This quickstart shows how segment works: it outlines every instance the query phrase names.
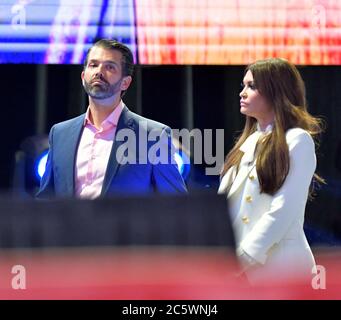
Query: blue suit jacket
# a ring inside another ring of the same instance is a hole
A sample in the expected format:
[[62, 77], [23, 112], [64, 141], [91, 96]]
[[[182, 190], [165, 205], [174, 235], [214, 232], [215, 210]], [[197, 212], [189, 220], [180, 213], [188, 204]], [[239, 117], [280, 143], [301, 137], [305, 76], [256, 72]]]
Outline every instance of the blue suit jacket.
[[[168, 193], [183, 193], [188, 191], [174, 161], [172, 161], [174, 152], [171, 142], [171, 132], [170, 128], [160, 123], [142, 117], [130, 111], [125, 106], [119, 120], [102, 187], [101, 196], [149, 194], [153, 192]], [[62, 197], [74, 197], [75, 183], [75, 167], [77, 150], [83, 128], [85, 113], [80, 116], [57, 124], [52, 127], [49, 136], [50, 148], [45, 173], [41, 181], [40, 189], [37, 194], [37, 198]], [[167, 155], [168, 161], [159, 163], [155, 160], [162, 150]], [[154, 141], [144, 139], [152, 133], [158, 138]], [[129, 149], [129, 157], [122, 151]], [[123, 158], [128, 159], [128, 163], [121, 162]], [[127, 137], [124, 141], [120, 141], [123, 137]], [[153, 151], [159, 148], [159, 153]]]

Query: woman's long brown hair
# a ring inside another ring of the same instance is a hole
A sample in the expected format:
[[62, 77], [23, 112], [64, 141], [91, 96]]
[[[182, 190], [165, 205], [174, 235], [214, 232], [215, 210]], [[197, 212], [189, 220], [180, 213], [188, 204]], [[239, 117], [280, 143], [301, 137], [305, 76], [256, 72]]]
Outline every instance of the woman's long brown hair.
[[[253, 76], [255, 86], [259, 92], [268, 102], [273, 108], [275, 117], [272, 132], [256, 147], [258, 154], [256, 168], [260, 186], [260, 192], [272, 195], [276, 193], [283, 184], [288, 174], [290, 167], [290, 163], [288, 146], [286, 142], [286, 133], [288, 129], [298, 127], [307, 131], [314, 138], [316, 144], [318, 135], [322, 130], [322, 120], [308, 113], [305, 95], [305, 85], [299, 72], [295, 66], [286, 60], [278, 58], [270, 58], [272, 59], [260, 60], [250, 65], [246, 68], [245, 73], [250, 70]], [[257, 119], [246, 116], [246, 121], [244, 129], [242, 133], [237, 139], [236, 143], [226, 157], [225, 163], [221, 175], [223, 176], [231, 167], [235, 166], [238, 168], [242, 157], [244, 153], [238, 149], [251, 134], [257, 130]], [[314, 178], [317, 182], [324, 183], [324, 180], [315, 173]]]

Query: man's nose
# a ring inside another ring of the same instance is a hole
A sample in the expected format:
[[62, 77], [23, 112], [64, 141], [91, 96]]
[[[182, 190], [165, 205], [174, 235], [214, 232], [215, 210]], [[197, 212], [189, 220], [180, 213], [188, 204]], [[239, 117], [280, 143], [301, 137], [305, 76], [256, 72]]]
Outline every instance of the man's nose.
[[95, 77], [102, 77], [104, 75], [103, 70], [104, 66], [101, 64], [99, 64], [96, 69], [95, 75], [97, 76]]

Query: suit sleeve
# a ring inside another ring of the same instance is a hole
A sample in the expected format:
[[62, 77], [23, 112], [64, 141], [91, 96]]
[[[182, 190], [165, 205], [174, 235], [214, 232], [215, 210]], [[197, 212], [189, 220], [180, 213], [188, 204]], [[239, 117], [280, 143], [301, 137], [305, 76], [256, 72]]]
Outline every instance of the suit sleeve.
[[250, 232], [241, 243], [240, 248], [250, 256], [262, 264], [266, 262], [268, 250], [275, 244], [280, 242], [288, 231], [292, 223], [299, 223], [300, 218], [304, 219], [304, 212], [308, 195], [309, 188], [316, 166], [315, 146], [312, 138], [307, 132], [303, 131], [298, 134], [288, 143], [290, 159], [290, 167], [289, 172], [283, 185], [273, 197], [269, 211], [265, 212], [257, 222]]
[[155, 191], [159, 193], [187, 193], [187, 189], [184, 181], [178, 169], [174, 156], [174, 146], [172, 145], [171, 134], [171, 130], [169, 127], [165, 127], [162, 131], [160, 135], [159, 144], [158, 149], [159, 147], [160, 152], [158, 160], [153, 159], [152, 181]]
[[53, 164], [52, 166], [53, 160], [53, 137], [54, 127], [52, 127], [49, 136], [49, 147], [48, 156], [46, 164], [46, 168], [43, 176], [40, 183], [40, 188], [36, 195], [36, 198], [41, 199], [53, 197], [55, 194], [54, 183]]

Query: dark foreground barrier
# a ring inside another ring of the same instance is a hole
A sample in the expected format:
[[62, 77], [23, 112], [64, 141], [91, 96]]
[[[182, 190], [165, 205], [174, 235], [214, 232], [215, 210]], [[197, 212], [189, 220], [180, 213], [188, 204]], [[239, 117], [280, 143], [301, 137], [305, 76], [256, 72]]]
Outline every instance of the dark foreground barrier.
[[[250, 287], [241, 273], [234, 253], [235, 246], [225, 197], [212, 194], [140, 198], [103, 199], [92, 201], [70, 200], [38, 201], [7, 198], [0, 199], [0, 299], [126, 299], [114, 315], [123, 315], [123, 308], [134, 304], [129, 300], [179, 300], [196, 299], [200, 300], [229, 299], [339, 299], [341, 286], [340, 269], [341, 256], [339, 250], [315, 252], [319, 268], [319, 275], [312, 274], [311, 286], [294, 283], [284, 285], [268, 284], [258, 287]], [[160, 316], [167, 311], [166, 303], [157, 309]], [[214, 302], [203, 303], [214, 307]], [[223, 309], [218, 308], [219, 315]]]
[[128, 245], [147, 246], [151, 245], [186, 246], [224, 246], [234, 249], [234, 239], [228, 213], [226, 197], [213, 194], [197, 194], [199, 195], [173, 196], [137, 197], [90, 200], [79, 200], [69, 199], [45, 201], [27, 200], [8, 198], [0, 198], [0, 247], [5, 248], [41, 247], [98, 246]]

